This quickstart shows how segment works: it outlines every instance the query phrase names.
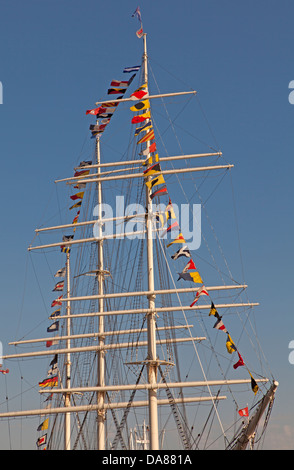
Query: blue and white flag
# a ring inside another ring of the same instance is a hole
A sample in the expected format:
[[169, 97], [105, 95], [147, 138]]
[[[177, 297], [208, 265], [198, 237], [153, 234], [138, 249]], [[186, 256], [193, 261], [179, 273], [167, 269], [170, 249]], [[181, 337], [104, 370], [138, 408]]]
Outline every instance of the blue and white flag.
[[139, 66], [127, 67], [123, 70], [123, 73], [137, 72], [140, 69], [141, 65], [137, 65]]

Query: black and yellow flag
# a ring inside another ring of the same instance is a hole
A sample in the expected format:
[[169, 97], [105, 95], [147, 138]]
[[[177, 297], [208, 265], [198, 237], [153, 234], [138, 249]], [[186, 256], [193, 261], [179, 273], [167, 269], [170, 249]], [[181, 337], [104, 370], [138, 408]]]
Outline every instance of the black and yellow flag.
[[130, 108], [130, 110], [135, 112], [141, 110], [148, 109], [150, 108], [150, 104], [148, 98], [147, 100], [141, 101], [135, 104], [135, 105]]
[[209, 314], [210, 315], [208, 316], [213, 315], [217, 318], [220, 318], [218, 313], [215, 307], [213, 302], [211, 302], [211, 308]]
[[257, 391], [258, 393], [259, 388], [255, 380], [251, 374], [250, 372], [249, 372], [251, 379], [251, 386], [252, 390], [256, 396]]
[[232, 340], [229, 334], [227, 334], [227, 340], [226, 344], [227, 350], [229, 353], [230, 354], [231, 354], [235, 351], [237, 351], [237, 349]]
[[159, 175], [158, 177], [154, 178], [150, 181], [148, 181], [145, 183], [148, 188], [151, 189], [155, 186], [160, 184], [164, 184], [165, 182], [163, 175]]

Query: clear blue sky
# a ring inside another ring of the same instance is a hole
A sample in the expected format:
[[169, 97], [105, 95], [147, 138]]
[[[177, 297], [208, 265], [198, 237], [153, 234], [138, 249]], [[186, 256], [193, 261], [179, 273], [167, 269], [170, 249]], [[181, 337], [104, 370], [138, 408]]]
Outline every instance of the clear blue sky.
[[[248, 0], [244, 2], [229, 0], [161, 0], [156, 2], [142, 0], [140, 4], [144, 27], [148, 35], [149, 56], [155, 69], [160, 65], [192, 89], [196, 89], [216, 139], [227, 160], [235, 165], [233, 177], [245, 275], [251, 301], [259, 301], [259, 335], [271, 368], [280, 384], [272, 421], [271, 440], [280, 448], [293, 448], [294, 426], [293, 396], [294, 368], [288, 361], [288, 344], [294, 338], [292, 297], [293, 281], [293, 190], [294, 106], [288, 102], [288, 83], [294, 79], [293, 30], [294, 5], [292, 0]], [[3, 102], [0, 106], [0, 137], [2, 185], [1, 224], [1, 340], [5, 349], [7, 342], [15, 336], [21, 310], [28, 246], [34, 235], [34, 229], [42, 220], [50, 195], [55, 192], [54, 179], [72, 174], [72, 167], [80, 161], [80, 153], [88, 133], [89, 121], [84, 114], [104, 93], [112, 78], [120, 79], [123, 67], [140, 63], [142, 45], [135, 35], [138, 23], [131, 15], [138, 4], [128, 0], [124, 1], [30, 0], [0, 0], [0, 80], [3, 86]], [[159, 85], [167, 91], [172, 91], [168, 78]], [[5, 394], [4, 378], [0, 376], [1, 402]], [[27, 310], [22, 313], [22, 325], [25, 317], [31, 313]], [[229, 250], [231, 243], [224, 241], [225, 249]]]

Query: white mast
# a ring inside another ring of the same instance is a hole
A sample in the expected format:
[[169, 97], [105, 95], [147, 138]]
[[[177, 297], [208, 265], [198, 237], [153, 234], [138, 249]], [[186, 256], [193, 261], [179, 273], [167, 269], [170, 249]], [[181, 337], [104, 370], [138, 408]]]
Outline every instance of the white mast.
[[[148, 344], [148, 362], [147, 367], [149, 384], [156, 384], [157, 380], [157, 357], [156, 353], [155, 318], [155, 295], [152, 294], [147, 296], [149, 303], [149, 312], [147, 316]], [[153, 247], [152, 224], [153, 224], [152, 209], [151, 191], [146, 185], [146, 197], [147, 215], [146, 220], [147, 242], [147, 257], [148, 279], [148, 287], [149, 291], [154, 291], [154, 274], [153, 251]], [[151, 451], [159, 449], [158, 428], [158, 415], [157, 392], [155, 388], [148, 391], [149, 411], [150, 446]], [[143, 36], [144, 44], [143, 64], [144, 66], [144, 84], [146, 84], [148, 89], [147, 51], [146, 32]], [[149, 147], [149, 142], [147, 142], [147, 147]], [[149, 176], [147, 180], [151, 180]]]
[[[104, 266], [103, 253], [102, 224], [101, 226], [102, 212], [102, 186], [100, 181], [98, 181], [97, 186], [98, 198], [97, 196], [98, 208], [98, 229], [99, 233], [98, 248], [98, 270], [97, 274], [98, 280], [99, 308], [98, 309], [100, 314], [99, 319], [99, 325], [98, 329], [99, 333], [99, 349], [97, 352], [98, 367], [97, 372], [97, 378], [98, 386], [105, 386], [105, 351], [104, 349], [105, 339], [103, 335], [104, 331], [104, 316], [102, 315], [104, 308], [104, 288], [103, 284], [104, 280], [104, 274], [103, 270]], [[98, 450], [105, 450], [105, 410], [103, 409], [105, 393], [103, 392], [97, 392], [97, 403], [99, 407], [97, 418], [97, 440]], [[97, 135], [96, 144], [97, 165], [100, 165], [100, 141]], [[98, 173], [100, 173], [100, 167], [98, 167]]]

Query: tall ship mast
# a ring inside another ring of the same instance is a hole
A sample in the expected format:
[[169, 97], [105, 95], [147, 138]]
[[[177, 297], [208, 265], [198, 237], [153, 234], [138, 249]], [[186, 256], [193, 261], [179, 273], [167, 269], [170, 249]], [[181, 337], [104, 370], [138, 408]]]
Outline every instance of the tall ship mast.
[[[1, 409], [0, 422], [12, 420], [38, 420], [36, 449], [126, 450], [134, 448], [134, 441], [145, 450], [174, 449], [251, 449], [259, 446], [265, 434], [278, 383], [271, 373], [265, 374], [265, 361], [255, 356], [262, 350], [251, 321], [251, 313], [258, 304], [248, 301], [245, 283], [234, 281], [199, 190], [214, 175], [215, 188], [234, 166], [225, 161], [221, 151], [212, 147], [201, 153], [178, 154], [166, 148], [158, 127], [168, 103], [184, 99], [193, 102], [197, 98], [194, 90], [169, 93], [151, 92], [147, 48], [147, 36], [143, 29], [141, 14], [138, 8], [134, 14], [141, 26], [136, 34], [143, 43], [142, 64], [124, 68], [124, 79], [111, 81], [106, 98], [95, 103], [95, 108], [87, 110], [87, 117], [95, 119], [90, 128], [92, 150], [88, 157], [75, 167], [73, 175], [54, 182], [69, 191], [70, 197], [64, 224], [37, 227], [35, 240], [28, 248], [30, 254], [53, 252], [60, 265], [54, 267], [54, 293], [46, 336], [31, 339], [30, 334], [10, 343], [15, 352], [3, 355], [2, 373], [14, 361], [48, 360], [45, 378], [35, 380], [40, 407], [15, 411]], [[126, 124], [130, 124], [131, 130], [119, 146], [122, 150], [119, 159], [109, 162], [111, 126], [122, 117], [122, 125], [114, 128], [113, 142], [117, 143]], [[225, 274], [210, 246], [208, 227], [227, 269]], [[169, 116], [164, 130], [174, 129], [174, 122]], [[206, 224], [200, 218], [204, 209]]]

